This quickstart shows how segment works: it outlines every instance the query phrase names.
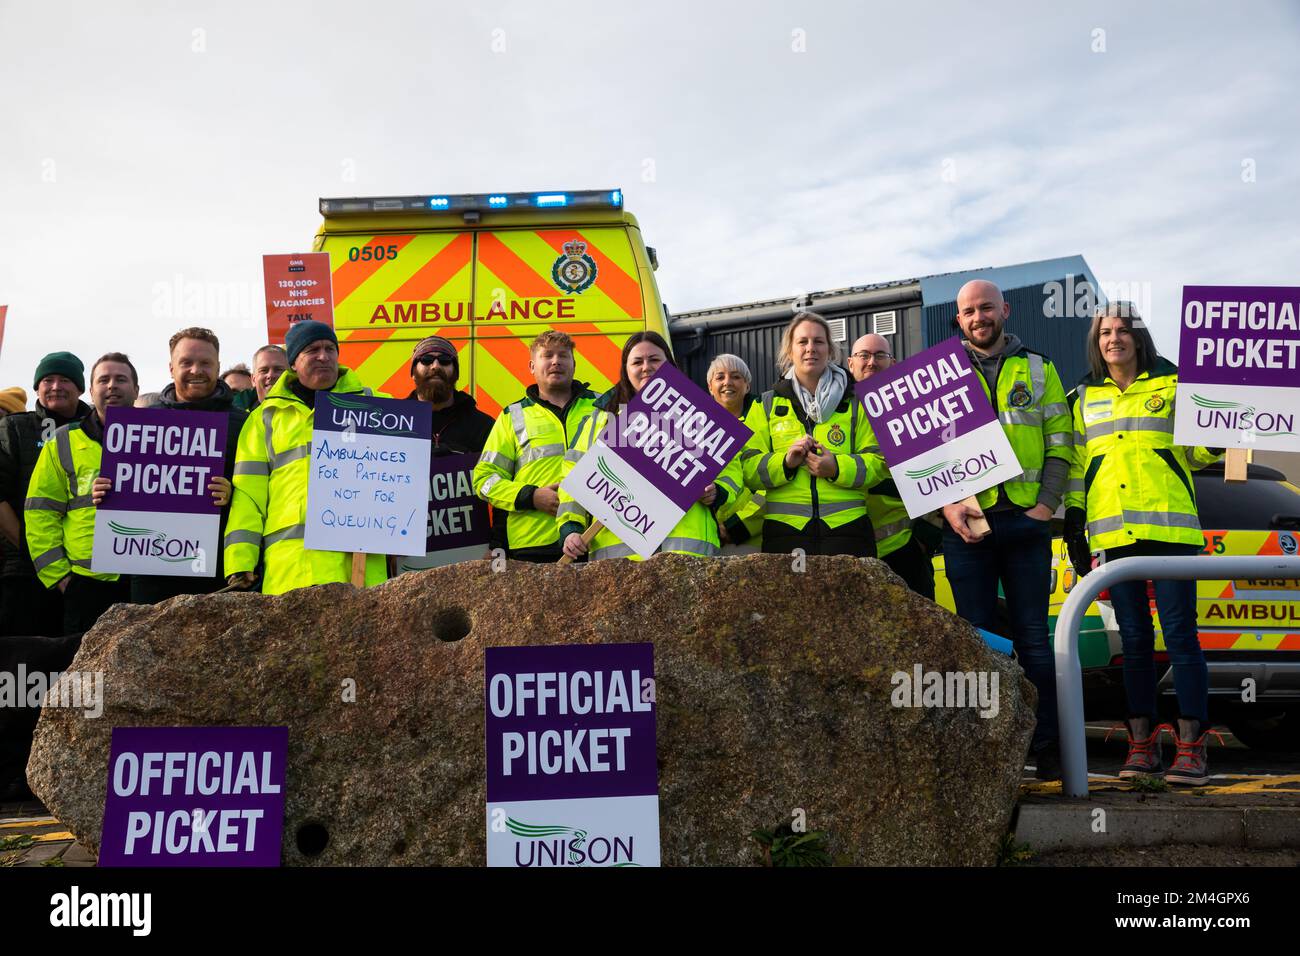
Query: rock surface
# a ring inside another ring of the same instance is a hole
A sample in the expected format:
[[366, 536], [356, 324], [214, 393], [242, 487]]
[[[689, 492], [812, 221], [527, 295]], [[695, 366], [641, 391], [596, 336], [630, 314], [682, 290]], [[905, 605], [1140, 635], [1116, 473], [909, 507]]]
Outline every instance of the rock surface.
[[[250, 594], [182, 596], [155, 607], [117, 605], [86, 635], [73, 669], [106, 672], [104, 714], [97, 720], [64, 708], [43, 710], [27, 775], [33, 790], [82, 843], [96, 849], [100, 837], [111, 731], [114, 726], [288, 725], [289, 733], [283, 860], [284, 865], [482, 864], [485, 859], [483, 648], [496, 645], [654, 641], [655, 647], [663, 863], [753, 865], [760, 857], [750, 831], [786, 824], [801, 809], [808, 829], [827, 831], [829, 853], [838, 864], [992, 865], [1013, 807], [1033, 721], [1034, 690], [1011, 659], [990, 651], [966, 623], [907, 590], [883, 562], [811, 556], [801, 574], [784, 555], [702, 560], [666, 555], [641, 564], [610, 560], [576, 568], [511, 563], [497, 573], [484, 560], [413, 573], [360, 593], [349, 585], [328, 585], [272, 597]], [[892, 706], [894, 672], [913, 674], [918, 663], [928, 671], [997, 673], [998, 713], [986, 720], [973, 708]], [[310, 825], [326, 828], [326, 849], [309, 857], [299, 847]], [[355, 681], [355, 702], [346, 702], [348, 681]]]

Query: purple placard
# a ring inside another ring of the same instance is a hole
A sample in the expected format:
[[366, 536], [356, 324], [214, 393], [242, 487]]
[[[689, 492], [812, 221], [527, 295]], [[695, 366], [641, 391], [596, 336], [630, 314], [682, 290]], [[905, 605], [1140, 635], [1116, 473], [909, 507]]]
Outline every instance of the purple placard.
[[280, 863], [288, 727], [177, 727], [173, 728], [115, 727], [112, 732], [106, 802], [99, 858], [99, 866], [240, 866], [276, 867]]
[[359, 393], [319, 392], [312, 427], [317, 431], [340, 432], [350, 431], [355, 434], [429, 440], [431, 435], [432, 405], [425, 402], [374, 397]]
[[856, 384], [855, 395], [863, 404], [882, 453], [888, 465], [894, 467], [997, 420], [996, 416], [959, 338], [952, 337]]
[[430, 493], [426, 549], [429, 553], [488, 544], [491, 530], [487, 503], [473, 492], [472, 474], [480, 456], [474, 453], [447, 455], [433, 455], [430, 460]]
[[226, 413], [150, 408], [145, 409], [112, 407], [106, 409], [101, 474], [113, 481], [113, 489], [104, 506], [119, 511], [213, 514], [218, 510], [207, 488], [210, 479], [223, 476], [228, 420]]
[[664, 364], [606, 427], [600, 437], [624, 461], [678, 507], [688, 511], [734, 456], [738, 455], [753, 432], [674, 366]]
[[1295, 388], [1300, 367], [1300, 287], [1183, 286], [1179, 367], [1179, 383], [1234, 385]]
[[[653, 680], [653, 643], [486, 648], [485, 655], [487, 802], [658, 795]], [[546, 713], [537, 699], [540, 684]]]

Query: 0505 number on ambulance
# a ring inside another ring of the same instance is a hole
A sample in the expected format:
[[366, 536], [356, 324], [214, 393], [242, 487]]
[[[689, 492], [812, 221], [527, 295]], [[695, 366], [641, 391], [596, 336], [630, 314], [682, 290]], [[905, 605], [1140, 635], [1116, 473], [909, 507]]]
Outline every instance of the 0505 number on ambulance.
[[549, 327], [568, 333], [576, 343], [576, 378], [600, 394], [617, 381], [620, 350], [629, 334], [649, 329], [667, 336], [666, 316], [654, 278], [656, 254], [644, 244], [636, 218], [624, 210], [621, 189], [603, 190], [320, 199], [321, 224], [313, 248], [330, 254], [335, 326], [340, 343], [340, 363], [356, 371], [366, 385], [391, 395], [404, 396], [411, 392], [410, 357], [414, 343], [435, 333], [452, 341], [460, 352], [460, 389], [469, 390], [482, 410], [495, 416], [535, 381], [528, 370], [530, 341]]

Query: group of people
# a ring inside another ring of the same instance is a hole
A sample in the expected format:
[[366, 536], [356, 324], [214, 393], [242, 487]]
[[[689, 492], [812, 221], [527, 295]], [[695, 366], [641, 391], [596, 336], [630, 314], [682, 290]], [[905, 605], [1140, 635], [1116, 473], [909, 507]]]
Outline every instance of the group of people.
[[[1132, 554], [1195, 553], [1201, 546], [1190, 473], [1222, 452], [1173, 445], [1174, 367], [1158, 355], [1143, 322], [1126, 302], [1098, 310], [1087, 337], [1090, 375], [1069, 400], [1053, 363], [1004, 329], [1010, 310], [996, 285], [978, 279], [961, 288], [955, 317], [974, 368], [1024, 470], [1016, 478], [933, 515], [909, 519], [853, 385], [888, 369], [895, 361], [887, 339], [871, 333], [855, 342], [845, 365], [826, 320], [812, 312], [796, 313], [780, 339], [778, 383], [761, 395], [752, 394], [752, 373], [739, 356], [718, 355], [707, 372], [712, 397], [753, 434], [671, 531], [659, 550], [708, 557], [738, 550], [881, 558], [919, 595], [935, 597], [932, 554], [940, 550], [958, 614], [980, 628], [1001, 631], [1000, 595], [1018, 659], [1039, 694], [1032, 747], [1039, 777], [1054, 780], [1060, 771], [1053, 661], [1047, 631], [1053, 516], [1064, 502], [1066, 534], [1079, 574], [1088, 573], [1093, 550], [1109, 559]], [[0, 626], [6, 635], [84, 632], [114, 602], [154, 603], [174, 594], [259, 587], [265, 594], [353, 579], [350, 554], [305, 549], [305, 510], [314, 410], [318, 392], [373, 394], [353, 370], [339, 365], [339, 341], [330, 326], [308, 320], [291, 326], [284, 347], [266, 346], [255, 355], [248, 389], [234, 389], [219, 375], [219, 342], [209, 329], [182, 329], [169, 341], [172, 382], [153, 401], [161, 408], [226, 412], [230, 426], [224, 474], [207, 487], [223, 518], [223, 553], [215, 578], [120, 576], [91, 570], [95, 506], [112, 493], [111, 480], [99, 475], [105, 410], [137, 401], [139, 378], [127, 355], [109, 352], [91, 366], [88, 406], [81, 362], [67, 351], [48, 354], [36, 368], [37, 410], [0, 391], [0, 405], [11, 412], [0, 424], [0, 531], [6, 544]], [[577, 379], [574, 340], [552, 328], [530, 343], [531, 386], [493, 420], [458, 386], [461, 362], [453, 342], [435, 335], [416, 343], [410, 359], [411, 399], [431, 404], [433, 454], [476, 453], [472, 489], [492, 506], [494, 543], [520, 561], [639, 559], [609, 528], [591, 535], [592, 517], [560, 485], [610, 421], [673, 355], [669, 343], [653, 330], [631, 334], [622, 349], [618, 382], [602, 395]], [[1155, 591], [1181, 712], [1174, 731], [1178, 753], [1167, 779], [1192, 785], [1207, 782], [1208, 676], [1197, 638], [1194, 583], [1158, 582]], [[1144, 582], [1110, 589], [1124, 642], [1130, 752], [1122, 776], [1160, 772], [1152, 624]], [[384, 555], [366, 557], [365, 584], [379, 584], [393, 571]], [[983, 516], [992, 530], [981, 536], [967, 522]]]

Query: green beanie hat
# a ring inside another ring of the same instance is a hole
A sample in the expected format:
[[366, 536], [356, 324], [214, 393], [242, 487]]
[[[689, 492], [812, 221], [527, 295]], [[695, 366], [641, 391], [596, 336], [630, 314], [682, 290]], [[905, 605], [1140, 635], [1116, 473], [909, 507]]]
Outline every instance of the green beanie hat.
[[36, 367], [33, 388], [38, 387], [41, 380], [46, 376], [52, 374], [59, 374], [71, 380], [81, 392], [85, 392], [84, 367], [80, 359], [72, 353], [65, 351], [60, 351], [47, 354]]

